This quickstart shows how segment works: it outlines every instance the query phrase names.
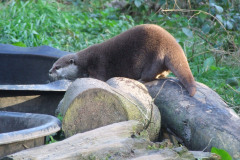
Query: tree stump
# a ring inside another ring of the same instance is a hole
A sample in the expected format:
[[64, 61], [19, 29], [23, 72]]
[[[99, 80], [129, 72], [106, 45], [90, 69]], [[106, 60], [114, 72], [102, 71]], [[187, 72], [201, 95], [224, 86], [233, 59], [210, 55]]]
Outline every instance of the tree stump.
[[130, 120], [137, 120], [142, 123], [143, 123], [146, 128], [149, 135], [150, 140], [154, 141], [154, 140], [158, 139], [160, 128], [160, 113], [158, 109], [154, 104], [152, 99], [147, 90], [145, 86], [137, 81], [125, 78], [116, 78], [110, 79], [107, 83], [96, 79], [88, 78], [82, 78], [74, 81], [70, 86], [66, 92], [63, 99], [58, 108], [59, 112], [63, 117], [62, 128], [67, 138], [77, 133], [85, 132], [99, 127], [118, 122]]
[[197, 91], [194, 97], [190, 97], [186, 90], [182, 86], [178, 80], [174, 79], [162, 79], [151, 82], [145, 84], [151, 96], [155, 99], [155, 103], [160, 110], [162, 117], [162, 125], [170, 129], [181, 138], [189, 149], [195, 150], [199, 150], [210, 151], [212, 147], [215, 147], [226, 150], [234, 159], [240, 159], [240, 118], [232, 109], [228, 108], [227, 104], [223, 101], [219, 95], [208, 87], [201, 83], [197, 83]]

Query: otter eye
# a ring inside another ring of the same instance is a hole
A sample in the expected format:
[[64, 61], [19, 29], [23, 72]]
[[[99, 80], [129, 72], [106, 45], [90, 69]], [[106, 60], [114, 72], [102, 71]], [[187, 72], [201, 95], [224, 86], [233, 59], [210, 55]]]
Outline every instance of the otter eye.
[[71, 64], [74, 64], [74, 59], [69, 59], [69, 63]]
[[55, 68], [56, 70], [60, 69], [60, 66], [56, 66]]

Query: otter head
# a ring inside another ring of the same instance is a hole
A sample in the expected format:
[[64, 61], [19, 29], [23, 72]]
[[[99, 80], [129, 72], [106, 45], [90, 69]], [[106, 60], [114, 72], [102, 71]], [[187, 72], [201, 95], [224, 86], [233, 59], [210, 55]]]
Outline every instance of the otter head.
[[52, 67], [49, 71], [49, 77], [51, 81], [54, 81], [62, 79], [75, 80], [78, 76], [78, 66], [76, 64], [76, 55], [74, 54], [71, 54], [64, 56], [60, 58], [54, 63]]

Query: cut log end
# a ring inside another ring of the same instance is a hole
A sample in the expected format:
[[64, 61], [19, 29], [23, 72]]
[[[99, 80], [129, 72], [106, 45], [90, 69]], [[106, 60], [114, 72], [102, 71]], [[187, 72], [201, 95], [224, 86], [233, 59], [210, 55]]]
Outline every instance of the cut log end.
[[[103, 126], [114, 123], [128, 120], [127, 114], [123, 108], [122, 103], [119, 98], [115, 95], [105, 90], [101, 89], [93, 89], [84, 92], [80, 95], [76, 97], [72, 103], [70, 105], [64, 117], [63, 122], [63, 132], [64, 130], [66, 136], [68, 137], [73, 135], [77, 133], [81, 133], [87, 131]], [[79, 124], [81, 124], [81, 127], [79, 127]]]

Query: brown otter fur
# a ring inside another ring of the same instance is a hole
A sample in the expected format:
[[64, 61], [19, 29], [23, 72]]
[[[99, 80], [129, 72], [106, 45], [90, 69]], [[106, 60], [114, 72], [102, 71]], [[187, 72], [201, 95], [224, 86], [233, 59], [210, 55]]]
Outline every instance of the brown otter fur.
[[196, 88], [195, 81], [188, 64], [187, 59], [181, 47], [177, 42], [172, 35], [162, 28], [156, 25], [150, 24], [143, 24], [145, 25], [140, 25], [126, 31], [102, 43], [91, 46], [75, 54], [72, 54], [62, 57], [54, 63], [53, 67], [49, 71], [50, 78], [54, 80], [65, 78], [66, 79], [74, 79], [88, 76], [105, 81], [113, 77], [126, 77], [147, 82], [156, 79], [156, 77], [169, 70], [174, 73], [192, 96], [196, 93]]

